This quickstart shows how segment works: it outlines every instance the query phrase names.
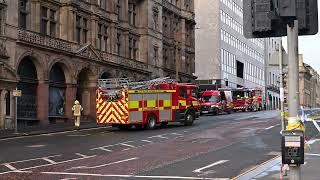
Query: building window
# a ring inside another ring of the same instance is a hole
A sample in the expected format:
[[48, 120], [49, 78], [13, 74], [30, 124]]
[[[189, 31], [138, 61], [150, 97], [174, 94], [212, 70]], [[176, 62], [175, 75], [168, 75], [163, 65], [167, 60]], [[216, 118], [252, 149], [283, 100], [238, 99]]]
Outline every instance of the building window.
[[[46, 8], [48, 7], [41, 6], [40, 14], [41, 18], [41, 22], [40, 29], [41, 34], [46, 35], [51, 34], [49, 35], [55, 37], [56, 33], [56, 20], [55, 15], [56, 17], [56, 11], [51, 9]], [[47, 27], [49, 22], [49, 28], [50, 26], [49, 33]], [[49, 12], [49, 17], [48, 15]]]
[[133, 38], [131, 37], [129, 37], [129, 58], [132, 59], [133, 57]]
[[50, 36], [55, 37], [56, 35], [56, 11], [52, 10], [48, 11], [50, 12], [50, 20], [49, 18], [50, 22]]
[[133, 44], [134, 48], [133, 53], [133, 59], [137, 60], [138, 58], [138, 49], [139, 49], [138, 45], [138, 41], [134, 39], [133, 40]]
[[98, 24], [98, 36], [97, 47], [100, 51], [102, 48], [102, 24]]
[[81, 17], [80, 16], [76, 16], [76, 41], [79, 43], [81, 43], [81, 34], [80, 36], [81, 30]]
[[[79, 43], [87, 43], [88, 26], [88, 22], [86, 18], [82, 18], [81, 16], [76, 16], [76, 41]], [[82, 35], [82, 42], [81, 39], [81, 33]]]
[[119, 21], [121, 18], [121, 1], [123, 0], [117, 0], [116, 5], [116, 13]]
[[153, 26], [154, 30], [157, 30], [159, 25], [158, 21], [159, 17], [159, 13], [158, 9], [154, 9], [153, 12]]
[[41, 6], [41, 13], [40, 11], [41, 15], [41, 23], [40, 27], [41, 25], [40, 30], [41, 34], [46, 35], [47, 35], [47, 26], [48, 20], [47, 16], [48, 8], [46, 7]]
[[98, 0], [98, 4], [100, 8], [101, 6], [101, 8], [106, 10], [107, 5], [106, 0]]
[[158, 53], [159, 49], [157, 46], [154, 46], [154, 58], [155, 66], [156, 66], [160, 65], [158, 64], [159, 58], [158, 59], [159, 55], [158, 56], [159, 51]]
[[5, 97], [6, 105], [6, 115], [9, 116], [10, 116], [11, 107], [10, 109], [11, 106], [9, 105], [11, 104], [10, 101], [11, 97], [10, 99], [10, 92], [7, 92]]
[[117, 51], [118, 55], [121, 55], [121, 35], [119, 32], [117, 35]]
[[27, 15], [28, 15], [27, 10], [27, 0], [19, 0], [19, 28], [26, 29]]
[[4, 20], [4, 8], [2, 7], [0, 7], [0, 35], [4, 34], [3, 33], [4, 25], [5, 18]]
[[108, 30], [108, 26], [104, 26], [104, 45], [105, 43], [104, 51], [107, 52], [108, 50], [108, 43], [109, 37]]
[[129, 3], [128, 15], [128, 19], [129, 25], [135, 26], [136, 24], [136, 5], [132, 3]]
[[87, 24], [88, 22], [86, 18], [83, 18], [83, 22], [82, 26], [83, 30], [83, 43], [87, 43], [87, 32], [88, 34]]

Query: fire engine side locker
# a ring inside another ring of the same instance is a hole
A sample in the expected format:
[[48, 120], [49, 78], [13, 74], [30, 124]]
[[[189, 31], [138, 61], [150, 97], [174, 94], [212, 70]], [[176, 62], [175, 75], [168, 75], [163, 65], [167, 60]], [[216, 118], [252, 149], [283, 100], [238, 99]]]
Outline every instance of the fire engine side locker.
[[129, 124], [145, 124], [149, 114], [152, 113], [157, 117], [157, 122], [167, 122], [172, 121], [172, 93], [169, 89], [169, 91], [165, 90], [129, 90]]

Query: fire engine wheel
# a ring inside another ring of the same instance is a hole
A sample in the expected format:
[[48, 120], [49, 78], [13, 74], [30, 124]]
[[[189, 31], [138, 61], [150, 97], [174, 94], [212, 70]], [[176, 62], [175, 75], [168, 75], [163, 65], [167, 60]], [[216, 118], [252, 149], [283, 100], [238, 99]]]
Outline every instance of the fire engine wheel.
[[185, 117], [185, 121], [184, 124], [185, 126], [189, 126], [193, 125], [194, 121], [195, 117], [194, 119], [194, 114], [192, 112], [188, 112]]
[[147, 124], [146, 125], [146, 129], [150, 129], [149, 130], [157, 128], [156, 127], [156, 119], [155, 115], [151, 114], [148, 116]]

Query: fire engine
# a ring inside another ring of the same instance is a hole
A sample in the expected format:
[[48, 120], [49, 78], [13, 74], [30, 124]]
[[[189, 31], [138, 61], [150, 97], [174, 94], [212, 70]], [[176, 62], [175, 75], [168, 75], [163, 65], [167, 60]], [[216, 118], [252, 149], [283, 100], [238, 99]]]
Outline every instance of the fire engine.
[[249, 89], [249, 92], [247, 100], [247, 110], [254, 111], [261, 111], [263, 108], [263, 103], [262, 90], [258, 88], [254, 88], [256, 89]]
[[206, 114], [210, 113], [211, 114], [216, 115], [222, 112], [227, 112], [229, 115], [233, 109], [231, 91], [225, 91], [211, 90], [207, 90], [209, 91], [204, 91], [201, 95], [200, 101], [201, 103], [200, 114]]
[[115, 78], [117, 79], [102, 79], [98, 80], [99, 86], [97, 90], [96, 105], [97, 123], [100, 124], [110, 124], [116, 127], [123, 128], [137, 126], [144, 127], [148, 129], [154, 129], [157, 124], [166, 125], [170, 122], [179, 122], [190, 127], [198, 117], [199, 119], [199, 111], [200, 105], [198, 101], [198, 86], [190, 84], [178, 83], [168, 78], [160, 78], [148, 81], [138, 82], [132, 82], [127, 79]]

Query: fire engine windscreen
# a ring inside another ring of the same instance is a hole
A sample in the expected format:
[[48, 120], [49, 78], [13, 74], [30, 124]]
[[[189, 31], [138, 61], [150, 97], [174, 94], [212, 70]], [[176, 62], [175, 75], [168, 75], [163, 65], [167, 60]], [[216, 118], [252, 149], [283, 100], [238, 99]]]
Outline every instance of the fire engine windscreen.
[[217, 102], [218, 100], [218, 96], [203, 96], [202, 99], [203, 102]]

